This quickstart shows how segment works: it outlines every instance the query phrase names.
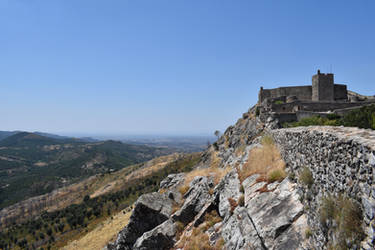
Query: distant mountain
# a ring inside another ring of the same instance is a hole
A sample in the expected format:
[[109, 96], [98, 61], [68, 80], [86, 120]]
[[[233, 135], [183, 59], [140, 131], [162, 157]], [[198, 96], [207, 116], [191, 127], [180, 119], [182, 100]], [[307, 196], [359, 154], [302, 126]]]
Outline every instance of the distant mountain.
[[[89, 137], [76, 138], [67, 136], [62, 136], [54, 134], [36, 131], [37, 132], [32, 132], [32, 133], [33, 134], [39, 135], [45, 137], [61, 140], [74, 140], [82, 142], [96, 142], [100, 141]], [[21, 131], [0, 131], [0, 141], [6, 138], [11, 136], [22, 132], [29, 133], [31, 132]]]
[[36, 146], [49, 145], [66, 143], [67, 142], [71, 139], [67, 139], [61, 140], [43, 136], [35, 133], [24, 132], [20, 132], [9, 136], [4, 139], [0, 141], [0, 146], [3, 147], [11, 147], [32, 146]]
[[2, 140], [8, 137], [18, 133], [22, 131], [0, 131], [0, 140]]

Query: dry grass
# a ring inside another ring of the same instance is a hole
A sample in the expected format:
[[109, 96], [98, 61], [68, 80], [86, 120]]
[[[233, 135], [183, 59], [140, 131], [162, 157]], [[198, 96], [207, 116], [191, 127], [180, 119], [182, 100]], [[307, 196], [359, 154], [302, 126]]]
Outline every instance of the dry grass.
[[280, 181], [286, 177], [285, 170], [285, 163], [282, 158], [279, 150], [275, 144], [270, 136], [263, 136], [261, 141], [262, 147], [253, 148], [250, 152], [248, 161], [244, 164], [241, 171], [239, 171], [239, 175], [241, 182], [251, 175], [256, 174], [260, 174], [263, 179], [270, 183], [274, 181]]
[[210, 245], [209, 240], [209, 236], [205, 233], [203, 233], [201, 229], [198, 227], [199, 228], [194, 228], [192, 233], [190, 237], [184, 237], [180, 242], [177, 247], [186, 250], [215, 250], [222, 249], [222, 248], [224, 244], [224, 240], [218, 240], [216, 244], [213, 246]]
[[228, 198], [228, 201], [231, 207], [231, 208], [230, 212], [233, 213], [233, 212], [238, 205], [237, 201], [232, 198]]
[[[362, 241], [365, 236], [362, 226], [363, 222], [363, 218], [361, 206], [354, 200], [347, 197], [343, 195], [335, 196], [330, 195], [322, 198], [321, 203], [320, 210], [319, 208], [320, 221], [323, 227], [327, 229], [331, 228], [334, 232], [336, 236], [336, 244], [331, 246], [335, 249], [352, 249], [353, 245], [358, 245]], [[335, 221], [336, 226], [332, 227], [332, 221]], [[326, 223], [330, 221], [330, 223]]]
[[219, 215], [216, 210], [212, 210], [210, 213], [206, 213], [204, 217], [204, 222], [201, 227], [200, 226], [202, 232], [204, 232], [206, 231], [217, 223], [221, 221], [222, 221], [222, 219]]
[[[194, 228], [190, 235], [183, 235], [181, 239], [177, 245], [175, 249], [194, 250], [209, 250], [222, 249], [225, 242], [221, 239], [217, 241], [216, 245], [211, 246], [209, 242], [209, 236], [205, 232], [214, 225], [223, 220], [218, 214], [216, 210], [214, 210], [209, 213], [205, 214], [204, 218], [204, 222], [199, 225], [198, 227]], [[184, 229], [184, 225], [181, 223], [176, 225], [177, 227], [177, 231], [178, 239], [180, 238]]]
[[101, 223], [94, 229], [85, 235], [81, 238], [73, 241], [63, 248], [65, 250], [71, 250], [86, 249], [90, 250], [97, 249], [102, 249], [109, 241], [113, 240], [121, 229], [128, 223], [132, 211], [126, 213], [120, 212], [117, 215], [113, 216], [113, 219], [109, 218], [105, 221]]
[[217, 152], [212, 152], [211, 157], [211, 163], [210, 167], [206, 168], [203, 168], [195, 169], [185, 175], [185, 179], [183, 184], [179, 187], [179, 192], [183, 195], [189, 190], [189, 186], [191, 182], [195, 177], [200, 176], [212, 177], [215, 185], [217, 185], [222, 178], [230, 171], [229, 167], [225, 168], [221, 168], [219, 167], [221, 160], [217, 155]]

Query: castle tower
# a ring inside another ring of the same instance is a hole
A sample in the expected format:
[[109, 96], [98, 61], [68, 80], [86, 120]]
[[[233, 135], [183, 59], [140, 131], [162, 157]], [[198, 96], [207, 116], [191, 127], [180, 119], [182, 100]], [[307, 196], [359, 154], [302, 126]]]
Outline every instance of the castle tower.
[[324, 74], [320, 73], [320, 70], [318, 70], [316, 75], [313, 75], [312, 80], [312, 101], [334, 101], [334, 75], [331, 73]]

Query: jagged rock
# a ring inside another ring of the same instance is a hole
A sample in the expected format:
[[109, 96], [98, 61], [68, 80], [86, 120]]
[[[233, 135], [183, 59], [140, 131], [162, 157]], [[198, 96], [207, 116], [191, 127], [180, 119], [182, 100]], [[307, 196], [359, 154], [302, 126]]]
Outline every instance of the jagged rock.
[[178, 203], [180, 203], [182, 199], [182, 196], [178, 189], [179, 186], [184, 182], [184, 178], [185, 174], [184, 173], [181, 173], [177, 174], [171, 174], [161, 181], [160, 186], [161, 189], [167, 189], [166, 195], [171, 199]]
[[213, 187], [213, 183], [211, 178], [206, 177], [198, 176], [193, 179], [190, 185], [190, 188], [184, 196], [185, 200], [183, 205], [180, 210], [178, 210], [173, 216], [173, 220], [180, 221], [186, 224], [194, 219], [194, 218], [200, 211], [205, 205], [207, 201], [212, 197], [209, 193], [209, 190]]
[[246, 208], [242, 207], [237, 207], [234, 211], [233, 215], [226, 221], [223, 222], [222, 232], [221, 234], [225, 242], [225, 249], [231, 250], [246, 249], [265, 249], [265, 247], [255, 228], [251, 219], [247, 212]]
[[[267, 248], [274, 246], [276, 246], [277, 238], [286, 232], [286, 231], [303, 213], [303, 205], [299, 200], [299, 196], [296, 189], [295, 184], [290, 183], [288, 179], [284, 179], [273, 192], [268, 192], [260, 193], [250, 200], [247, 205], [249, 215], [254, 223]], [[289, 235], [295, 239], [300, 239], [296, 242], [296, 246], [300, 246], [301, 241], [304, 230], [296, 232], [295, 233], [299, 235]], [[307, 229], [307, 223], [303, 226]], [[294, 249], [293, 247], [288, 249]]]
[[303, 249], [311, 249], [308, 245], [305, 234], [307, 222], [307, 217], [306, 215], [302, 215], [283, 233], [276, 239], [272, 248], [273, 249], [282, 250]]
[[241, 195], [240, 188], [240, 181], [239, 181], [237, 172], [234, 170], [232, 170], [225, 176], [215, 188], [214, 192], [214, 196], [218, 196], [218, 208], [220, 216], [225, 218], [226, 217], [230, 215], [231, 210], [231, 206], [228, 200], [230, 198], [235, 200], [237, 202]]
[[166, 195], [158, 193], [150, 193], [141, 196], [135, 204], [135, 207], [130, 218], [129, 224], [119, 233], [115, 245], [118, 250], [128, 249], [132, 249], [133, 245], [140, 236], [145, 232], [149, 231], [162, 223], [168, 219], [171, 213], [172, 209], [172, 200], [167, 197]]
[[160, 188], [164, 188], [164, 189], [173, 187], [177, 186], [183, 182], [185, 174], [183, 173], [179, 173], [177, 174], [170, 174], [160, 182]]
[[137, 240], [133, 247], [133, 250], [150, 250], [148, 249], [159, 250], [170, 249], [174, 244], [175, 242], [173, 238], [176, 234], [176, 227], [171, 219], [169, 219], [150, 231], [146, 232], [139, 238]]

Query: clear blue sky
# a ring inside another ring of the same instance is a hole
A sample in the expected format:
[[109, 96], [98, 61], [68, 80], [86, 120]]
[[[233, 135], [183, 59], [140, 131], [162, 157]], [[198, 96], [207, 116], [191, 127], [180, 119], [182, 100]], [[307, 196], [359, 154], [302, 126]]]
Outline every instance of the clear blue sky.
[[350, 89], [368, 95], [375, 95], [375, 1], [318, 1], [296, 0], [292, 1], [208, 0], [43, 0], [0, 0], [0, 130], [21, 130], [63, 133], [110, 134], [211, 134], [215, 129], [223, 130], [234, 122], [252, 105], [256, 103], [258, 89], [262, 86], [269, 88], [285, 85], [311, 84], [311, 76], [320, 68], [325, 73], [332, 66], [336, 82], [348, 84]]

